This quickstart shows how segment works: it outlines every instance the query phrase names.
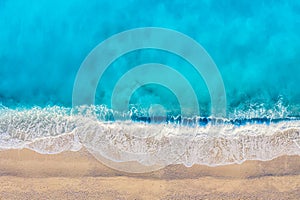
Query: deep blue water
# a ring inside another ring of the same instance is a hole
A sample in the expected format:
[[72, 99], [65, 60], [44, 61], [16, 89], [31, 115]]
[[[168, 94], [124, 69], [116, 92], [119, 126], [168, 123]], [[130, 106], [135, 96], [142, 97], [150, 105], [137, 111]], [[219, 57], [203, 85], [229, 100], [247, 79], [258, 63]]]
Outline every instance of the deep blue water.
[[[256, 115], [271, 111], [286, 109], [285, 113], [276, 117], [299, 116], [300, 110], [300, 89], [299, 85], [300, 67], [300, 3], [296, 1], [212, 1], [82, 1], [16, 1], [0, 0], [0, 101], [5, 107], [20, 106], [36, 106], [57, 105], [69, 107], [72, 105], [72, 96], [73, 84], [78, 70], [84, 59], [93, 48], [102, 41], [115, 34], [130, 29], [144, 27], [162, 27], [175, 30], [183, 33], [194, 39], [204, 47], [213, 59], [222, 75], [227, 97], [227, 113], [248, 112], [261, 109], [268, 110]], [[210, 101], [207, 89], [203, 80], [190, 69], [188, 65], [175, 55], [157, 50], [150, 50], [132, 52], [115, 61], [100, 81], [96, 96], [96, 103], [109, 105], [111, 92], [116, 82], [126, 71], [139, 64], [151, 62], [163, 63], [174, 67], [185, 66], [180, 72], [186, 76], [196, 90], [202, 112], [206, 116], [210, 115]], [[157, 94], [155, 91], [163, 90], [156, 87], [146, 86], [135, 93], [131, 99], [132, 104], [147, 105], [156, 99], [157, 95], [161, 97], [158, 103], [162, 104], [166, 107], [176, 104], [176, 99], [166, 92]], [[141, 95], [146, 99], [140, 100]]]

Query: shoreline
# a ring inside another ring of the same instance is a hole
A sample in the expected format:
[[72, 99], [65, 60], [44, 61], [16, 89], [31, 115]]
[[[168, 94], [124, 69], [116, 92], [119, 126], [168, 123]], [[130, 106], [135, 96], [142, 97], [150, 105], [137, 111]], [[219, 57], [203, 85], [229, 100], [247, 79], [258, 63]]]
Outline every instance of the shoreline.
[[27, 149], [21, 150], [10, 150], [0, 151], [0, 199], [46, 199], [48, 198], [57, 199], [61, 198], [66, 199], [125, 199], [299, 199], [300, 195], [300, 156], [283, 156], [270, 161], [245, 161], [244, 163], [225, 166], [212, 167], [197, 165], [188, 168], [182, 165], [173, 165], [154, 172], [141, 174], [129, 174], [111, 169], [102, 164], [84, 149], [77, 152], [65, 152], [58, 154], [43, 155]]
[[79, 177], [83, 176], [98, 177], [120, 176], [141, 177], [164, 179], [173, 179], [196, 178], [207, 176], [225, 178], [250, 178], [266, 176], [300, 175], [300, 156], [282, 156], [269, 161], [258, 161], [254, 160], [246, 161], [240, 164], [234, 164], [219, 166], [193, 165], [192, 167], [186, 167], [183, 165], [171, 165], [156, 171], [144, 173], [130, 173], [118, 171], [108, 167], [97, 160], [86, 150], [84, 148], [79, 151], [68, 151], [57, 154], [41, 154], [28, 149], [16, 150], [8, 150], [0, 151], [0, 176], [9, 175], [24, 177], [54, 177], [58, 176], [67, 177]]

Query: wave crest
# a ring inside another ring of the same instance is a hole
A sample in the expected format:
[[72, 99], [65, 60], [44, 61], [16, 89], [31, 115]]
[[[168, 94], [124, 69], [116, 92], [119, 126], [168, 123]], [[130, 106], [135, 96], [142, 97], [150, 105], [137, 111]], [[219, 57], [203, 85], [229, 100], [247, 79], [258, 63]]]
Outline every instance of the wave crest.
[[[203, 164], [213, 166], [244, 162], [246, 160], [269, 160], [282, 155], [300, 155], [300, 120], [283, 120], [276, 123], [253, 123], [247, 122], [242, 126], [238, 126], [234, 123], [226, 123], [230, 120], [219, 123], [209, 123], [204, 126], [200, 125], [185, 126], [177, 123], [160, 123], [156, 124], [141, 122], [135, 122], [127, 120], [121, 121], [104, 121], [111, 112], [103, 107], [91, 107], [85, 108], [84, 112], [67, 108], [55, 107], [45, 108], [17, 109], [0, 108], [0, 149], [13, 149], [28, 148], [43, 154], [52, 154], [70, 150], [77, 151], [84, 147], [88, 149], [99, 160], [105, 158], [115, 162], [122, 162], [135, 161], [146, 166], [157, 165], [182, 164], [189, 166], [196, 164]], [[96, 117], [95, 113], [101, 114], [102, 118]]]

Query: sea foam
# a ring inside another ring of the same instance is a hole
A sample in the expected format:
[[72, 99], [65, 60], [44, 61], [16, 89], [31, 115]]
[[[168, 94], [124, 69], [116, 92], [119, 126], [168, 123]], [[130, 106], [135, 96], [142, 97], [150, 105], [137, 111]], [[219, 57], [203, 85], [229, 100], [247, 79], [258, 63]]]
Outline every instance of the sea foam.
[[43, 154], [55, 154], [65, 151], [78, 151], [83, 147], [90, 151], [99, 161], [103, 157], [115, 162], [136, 161], [144, 166], [159, 165], [182, 164], [189, 166], [196, 164], [203, 164], [211, 166], [241, 163], [247, 160], [269, 160], [284, 155], [300, 155], [300, 121], [296, 119], [271, 121], [270, 123], [260, 123], [249, 120], [242, 125], [238, 125], [229, 120], [225, 120], [217, 122], [212, 120], [205, 125], [194, 124], [186, 125], [179, 123], [158, 123], [136, 122], [131, 120], [115, 121], [104, 120], [109, 111], [103, 107], [91, 107], [77, 110], [55, 106], [57, 107], [12, 109], [4, 108], [0, 109], [0, 150], [28, 148]]

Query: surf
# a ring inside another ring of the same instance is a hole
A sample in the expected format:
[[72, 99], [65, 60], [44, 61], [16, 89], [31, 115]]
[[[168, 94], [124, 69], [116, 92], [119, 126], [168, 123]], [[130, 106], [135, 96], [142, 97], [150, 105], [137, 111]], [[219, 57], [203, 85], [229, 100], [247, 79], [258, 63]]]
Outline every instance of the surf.
[[146, 166], [158, 165], [183, 164], [188, 167], [197, 164], [213, 166], [241, 163], [247, 160], [270, 160], [283, 155], [300, 155], [300, 119], [293, 117], [270, 119], [266, 118], [240, 119], [229, 118], [219, 119], [200, 117], [189, 118], [177, 117], [173, 121], [167, 118], [162, 121], [149, 122], [148, 117], [140, 118], [134, 118], [132, 113], [123, 113], [124, 120], [111, 120], [112, 111], [103, 106], [94, 106], [74, 109], [66, 107], [50, 106], [46, 107], [18, 108], [11, 109], [4, 106], [0, 110], [0, 150], [27, 148], [43, 154], [55, 154], [67, 151], [78, 151], [83, 148], [88, 149], [96, 158], [101, 157], [117, 162], [127, 162], [134, 161]]

